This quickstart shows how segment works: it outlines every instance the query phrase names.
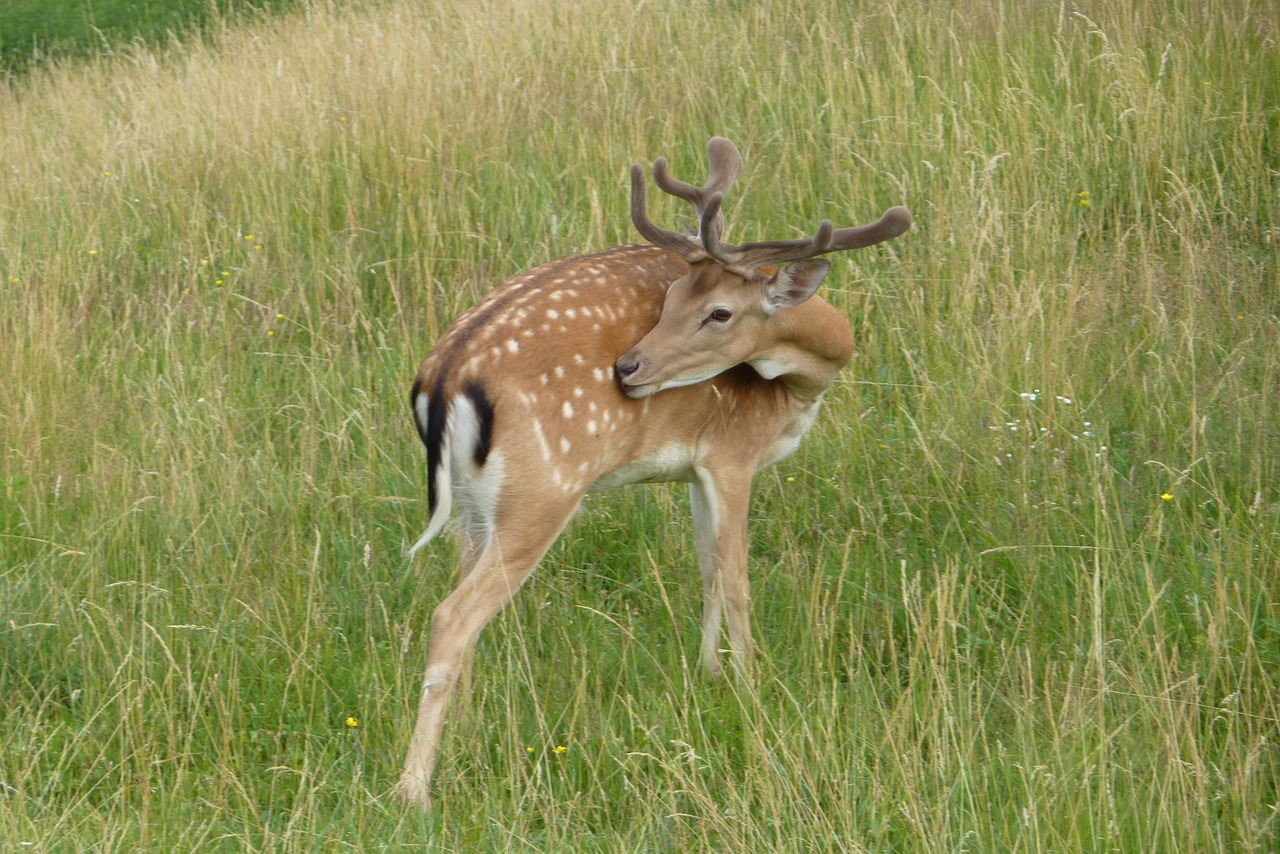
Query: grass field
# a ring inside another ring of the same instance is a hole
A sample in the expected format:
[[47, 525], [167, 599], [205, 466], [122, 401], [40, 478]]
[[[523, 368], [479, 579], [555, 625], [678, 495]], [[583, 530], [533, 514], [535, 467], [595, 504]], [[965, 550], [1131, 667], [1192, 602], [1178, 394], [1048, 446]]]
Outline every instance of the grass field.
[[[1275, 851], [1280, 843], [1280, 52], [1274, 3], [1011, 4], [646, 2], [383, 3], [355, 10], [316, 4], [158, 53], [137, 45], [0, 87], [0, 413], [0, 848], [7, 850], [568, 850]], [[738, 241], [803, 235], [826, 215], [847, 226], [906, 203], [917, 226], [898, 241], [838, 259], [825, 294], [851, 318], [860, 349], [800, 452], [758, 477], [751, 533], [754, 628], [763, 653], [751, 685], [707, 684], [696, 674], [700, 589], [683, 488], [637, 488], [593, 497], [525, 589], [481, 637], [473, 690], [448, 727], [430, 816], [403, 812], [390, 796], [413, 722], [431, 608], [451, 588], [452, 543], [440, 542], [409, 566], [401, 551], [426, 525], [425, 464], [405, 403], [415, 367], [450, 320], [505, 277], [544, 260], [636, 240], [627, 215], [626, 167], [667, 153], [677, 175], [700, 175], [708, 136], [735, 139], [748, 163], [726, 213]]]

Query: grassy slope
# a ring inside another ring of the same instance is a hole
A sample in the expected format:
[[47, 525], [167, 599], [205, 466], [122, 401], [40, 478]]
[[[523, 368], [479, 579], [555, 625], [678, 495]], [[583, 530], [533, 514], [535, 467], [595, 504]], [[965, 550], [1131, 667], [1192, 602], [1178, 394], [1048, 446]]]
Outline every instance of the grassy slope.
[[[1280, 482], [1277, 152], [1280, 75], [1274, 18], [1245, 3], [1062, 7], [1041, 15], [991, 3], [953, 13], [901, 0], [852, 13], [840, 3], [554, 4], [531, 0], [513, 5], [392, 3], [359, 13], [317, 8], [157, 60], [138, 49], [0, 92], [0, 568], [0, 689], [8, 708], [0, 764], [0, 845], [376, 849], [433, 840], [446, 849], [521, 846], [560, 850], [726, 849], [1227, 850], [1275, 847], [1280, 703]], [[740, 240], [805, 233], [824, 215], [851, 224], [906, 202], [918, 224], [903, 240], [839, 260], [829, 293], [854, 322], [860, 349], [803, 450], [758, 479], [752, 539], [755, 628], [765, 650], [757, 683], [746, 693], [696, 680], [698, 586], [682, 491], [655, 487], [596, 497], [527, 588], [482, 638], [474, 691], [447, 736], [434, 817], [407, 816], [386, 799], [411, 725], [431, 606], [449, 589], [447, 543], [410, 569], [399, 554], [424, 523], [424, 468], [403, 400], [413, 367], [450, 319], [501, 278], [548, 258], [627, 241], [625, 166], [666, 152], [678, 174], [697, 174], [712, 132], [738, 140], [748, 166], [727, 214]]]
[[117, 50], [123, 44], [136, 39], [152, 46], [203, 31], [231, 15], [272, 9], [279, 10], [293, 4], [288, 0], [92, 0], [6, 0], [0, 7], [0, 69], [16, 75], [22, 75], [53, 60], [64, 60]]

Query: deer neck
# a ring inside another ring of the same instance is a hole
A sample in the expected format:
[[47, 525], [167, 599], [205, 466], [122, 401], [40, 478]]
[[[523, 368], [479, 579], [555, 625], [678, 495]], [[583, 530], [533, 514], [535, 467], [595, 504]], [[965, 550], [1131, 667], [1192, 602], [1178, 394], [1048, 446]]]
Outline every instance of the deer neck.
[[851, 359], [853, 352], [852, 332], [846, 320], [837, 310], [820, 297], [814, 296], [797, 307], [780, 309], [773, 319], [776, 336], [755, 355], [746, 360], [763, 378], [780, 380], [794, 397], [801, 401], [815, 401], [832, 385], [838, 373]]

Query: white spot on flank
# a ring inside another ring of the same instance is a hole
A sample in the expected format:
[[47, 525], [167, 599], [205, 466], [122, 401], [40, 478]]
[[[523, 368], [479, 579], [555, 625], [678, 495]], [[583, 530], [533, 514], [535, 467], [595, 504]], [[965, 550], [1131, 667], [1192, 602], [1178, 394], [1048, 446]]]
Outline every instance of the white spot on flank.
[[542, 454], [543, 460], [549, 462], [551, 459], [551, 450], [548, 444], [540, 422], [535, 419], [532, 424], [533, 430]]
[[545, 387], [549, 382], [549, 378], [548, 374], [544, 373], [540, 375], [540, 381]]
[[561, 366], [557, 366], [554, 370], [555, 376], [558, 378], [564, 378], [565, 374], [564, 368]]
[[506, 346], [508, 351], [513, 354], [517, 353], [519, 349], [519, 344], [516, 339], [512, 338], [506, 342]]
[[571, 445], [570, 441], [566, 438], [562, 437], [560, 440], [560, 446], [563, 454], [568, 454], [571, 449]]
[[585, 363], [585, 357], [581, 354], [575, 354], [574, 359], [575, 363], [580, 364]]
[[558, 310], [551, 309], [546, 311], [546, 317], [552, 320], [557, 320], [560, 316]]
[[565, 418], [570, 418], [574, 417], [574, 410], [572, 405], [569, 401], [565, 401], [563, 405], [563, 413]]
[[582, 397], [584, 393], [582, 387], [575, 387], [574, 392], [574, 396], [578, 398]]
[[594, 435], [597, 431], [597, 425], [596, 421], [590, 420], [587, 424], [586, 428], [589, 435]]
[[605, 382], [606, 376], [604, 370], [601, 368], [597, 367], [593, 369], [593, 375], [597, 381]]
[[567, 318], [576, 318], [577, 314], [576, 310], [571, 308], [565, 312]]

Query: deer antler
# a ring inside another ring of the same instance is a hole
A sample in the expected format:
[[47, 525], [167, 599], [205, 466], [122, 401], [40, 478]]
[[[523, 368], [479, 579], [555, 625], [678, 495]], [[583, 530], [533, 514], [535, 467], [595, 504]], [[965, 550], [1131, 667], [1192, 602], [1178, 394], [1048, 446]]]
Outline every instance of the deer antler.
[[725, 227], [720, 209], [724, 198], [741, 172], [743, 161], [735, 145], [726, 138], [714, 137], [709, 143], [710, 177], [700, 189], [669, 175], [667, 158], [661, 156], [653, 165], [654, 182], [665, 192], [689, 202], [699, 216], [699, 230], [696, 236], [666, 230], [656, 225], [647, 216], [646, 185], [643, 167], [636, 163], [631, 170], [632, 199], [631, 208], [633, 222], [640, 233], [651, 243], [679, 254], [691, 263], [711, 258], [749, 277], [755, 276], [757, 268], [813, 258], [826, 253], [870, 246], [900, 235], [910, 228], [913, 219], [905, 207], [891, 207], [878, 221], [865, 225], [835, 230], [830, 220], [823, 220], [813, 238], [758, 242], [736, 246], [720, 241]]
[[904, 206], [890, 207], [875, 223], [835, 230], [830, 220], [823, 220], [814, 236], [808, 239], [757, 242], [736, 246], [706, 239], [712, 235], [703, 233], [706, 253], [722, 264], [753, 272], [759, 267], [803, 260], [827, 253], [871, 246], [897, 236], [908, 230], [912, 223], [912, 216]]

